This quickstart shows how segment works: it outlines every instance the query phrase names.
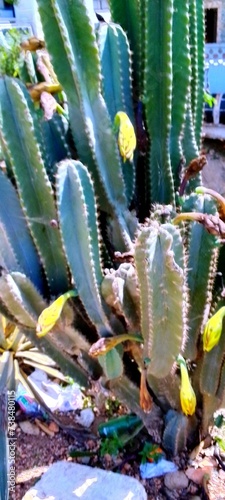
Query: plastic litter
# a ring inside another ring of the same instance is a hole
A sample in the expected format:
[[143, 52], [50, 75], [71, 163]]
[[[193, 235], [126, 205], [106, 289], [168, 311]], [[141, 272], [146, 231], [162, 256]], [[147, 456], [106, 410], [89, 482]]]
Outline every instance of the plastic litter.
[[38, 416], [42, 416], [44, 415], [44, 411], [42, 410], [40, 405], [29, 395], [28, 395], [26, 390], [23, 385], [19, 382], [16, 394], [16, 400], [19, 405], [21, 410], [28, 415], [38, 417]]
[[140, 474], [142, 479], [149, 479], [154, 477], [158, 477], [170, 472], [174, 472], [178, 470], [178, 467], [174, 463], [163, 458], [161, 458], [158, 462], [154, 462], [152, 463], [148, 462], [140, 464]]
[[[65, 412], [73, 410], [82, 409], [83, 407], [83, 395], [78, 385], [74, 383], [64, 387], [50, 380], [47, 375], [43, 370], [35, 369], [33, 373], [28, 378], [34, 388], [51, 411], [57, 411]], [[23, 386], [19, 383], [16, 395], [16, 400], [23, 411], [28, 414], [35, 414], [39, 411], [41, 411], [40, 405], [28, 394]]]

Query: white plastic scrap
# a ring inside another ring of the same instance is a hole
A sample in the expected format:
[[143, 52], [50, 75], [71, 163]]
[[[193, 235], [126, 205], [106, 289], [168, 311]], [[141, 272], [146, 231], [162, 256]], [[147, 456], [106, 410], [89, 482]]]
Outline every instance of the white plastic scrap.
[[163, 458], [161, 458], [156, 464], [155, 462], [149, 463], [151, 462], [142, 463], [140, 466], [140, 474], [142, 479], [149, 479], [154, 477], [158, 477], [170, 472], [174, 472], [178, 470], [178, 467], [174, 463]]

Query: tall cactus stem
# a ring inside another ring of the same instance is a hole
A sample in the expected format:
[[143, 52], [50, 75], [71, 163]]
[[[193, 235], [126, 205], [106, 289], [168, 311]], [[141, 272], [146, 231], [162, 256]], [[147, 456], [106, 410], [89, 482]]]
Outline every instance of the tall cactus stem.
[[173, 0], [160, 0], [156, 2], [151, 0], [145, 4], [145, 16], [148, 21], [146, 25], [145, 56], [144, 97], [146, 120], [151, 140], [150, 161], [150, 170], [151, 202], [174, 203], [174, 188], [169, 147], [171, 123], [172, 89], [172, 31], [173, 9]]
[[170, 137], [170, 154], [175, 186], [177, 189], [177, 185], [179, 178], [179, 167], [183, 157], [182, 138], [183, 131], [187, 106], [186, 96], [188, 95], [190, 90], [191, 74], [189, 38], [189, 15], [188, 2], [184, 2], [180, 3], [179, 0], [174, 0], [173, 28], [172, 47], [173, 56], [172, 60], [173, 68], [173, 83], [172, 106], [171, 128]]

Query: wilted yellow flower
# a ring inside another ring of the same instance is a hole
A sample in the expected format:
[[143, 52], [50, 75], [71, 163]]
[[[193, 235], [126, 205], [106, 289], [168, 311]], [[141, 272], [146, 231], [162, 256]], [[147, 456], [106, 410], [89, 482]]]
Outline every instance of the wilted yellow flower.
[[138, 342], [142, 342], [143, 341], [142, 337], [138, 334], [126, 333], [128, 334], [122, 334], [112, 337], [103, 337], [101, 338], [90, 347], [89, 354], [93, 357], [97, 357], [103, 355], [104, 355], [112, 349], [121, 343], [129, 340]]
[[177, 360], [180, 366], [181, 377], [180, 398], [181, 406], [182, 410], [185, 415], [190, 415], [190, 416], [194, 414], [196, 406], [196, 396], [191, 384], [189, 377], [187, 368], [186, 363], [184, 359], [181, 355], [179, 355]]
[[58, 320], [61, 314], [64, 305], [67, 300], [71, 297], [76, 295], [75, 291], [70, 291], [60, 296], [48, 307], [44, 309], [38, 319], [37, 325], [36, 328], [36, 332], [38, 337], [41, 337], [45, 335], [53, 328], [55, 324]]
[[145, 368], [144, 370], [143, 368], [141, 372], [140, 389], [140, 406], [145, 413], [149, 413], [151, 411], [153, 404], [153, 400], [148, 390], [146, 378], [147, 377]]
[[204, 329], [203, 336], [203, 350], [208, 352], [214, 347], [218, 344], [222, 332], [223, 320], [225, 313], [225, 306], [224, 306], [217, 311], [207, 322]]
[[115, 115], [114, 122], [114, 126], [119, 128], [118, 139], [118, 144], [121, 155], [124, 161], [128, 160], [132, 161], [135, 148], [136, 148], [136, 138], [134, 128], [128, 116], [125, 112], [120, 111]]

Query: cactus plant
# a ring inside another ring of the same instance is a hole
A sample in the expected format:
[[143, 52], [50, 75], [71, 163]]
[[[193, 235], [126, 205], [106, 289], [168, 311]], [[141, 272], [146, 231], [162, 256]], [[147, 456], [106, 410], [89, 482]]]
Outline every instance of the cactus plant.
[[[219, 249], [215, 234], [209, 234], [197, 221], [186, 223], [185, 227], [179, 225], [186, 212], [200, 214], [197, 220], [218, 218], [217, 205], [206, 193], [188, 194], [201, 179], [188, 179], [181, 197], [176, 193], [191, 161], [199, 155], [203, 93], [202, 72], [203, 50], [202, 23], [202, 1], [193, 0], [179, 8], [177, 0], [140, 2], [127, 1], [126, 16], [121, 0], [110, 0], [113, 17], [118, 24], [97, 25], [95, 32], [83, 1], [38, 0], [46, 42], [57, 77], [67, 97], [70, 128], [75, 146], [70, 150], [61, 118], [54, 116], [49, 123], [43, 123], [43, 115], [37, 113], [27, 90], [21, 82], [6, 78], [0, 81], [0, 118], [1, 140], [6, 162], [6, 172], [0, 174], [0, 184], [5, 191], [4, 203], [0, 205], [0, 261], [2, 272], [0, 279], [0, 310], [20, 327], [28, 337], [56, 360], [59, 365], [83, 385], [88, 385], [91, 376], [107, 380], [115, 394], [141, 419], [151, 435], [158, 435], [168, 452], [176, 453], [188, 445], [192, 446], [199, 429], [205, 430], [214, 410], [224, 397], [223, 335], [212, 353], [203, 352], [201, 333], [215, 306], [213, 288], [216, 272], [216, 259]], [[137, 145], [134, 155], [122, 162], [113, 119], [127, 115], [136, 133]], [[38, 337], [38, 318], [48, 306], [68, 291], [73, 292], [60, 317], [45, 336]], [[184, 415], [185, 387], [192, 388], [196, 395], [197, 415]], [[211, 364], [217, 367], [216, 382], [211, 385], [204, 376]], [[192, 384], [182, 384], [182, 402], [179, 395], [183, 365]], [[140, 18], [145, 45], [140, 46]], [[143, 210], [140, 210], [142, 187], [140, 179], [144, 185]], [[59, 150], [55, 152], [53, 139], [59, 137]], [[159, 428], [158, 415], [164, 419], [164, 429]], [[179, 52], [176, 45], [182, 31], [183, 37]], [[191, 39], [193, 54], [188, 53]], [[137, 220], [140, 212], [145, 220]]]

